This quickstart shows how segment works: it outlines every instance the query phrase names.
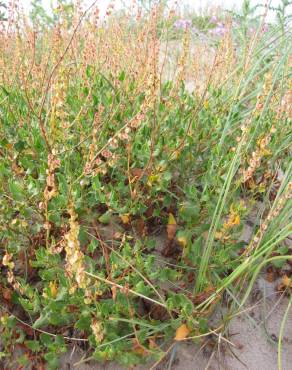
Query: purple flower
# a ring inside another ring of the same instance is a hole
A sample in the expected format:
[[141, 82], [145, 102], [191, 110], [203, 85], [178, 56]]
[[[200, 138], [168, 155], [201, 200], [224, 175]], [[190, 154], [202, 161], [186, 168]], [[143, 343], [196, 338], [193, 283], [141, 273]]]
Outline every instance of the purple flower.
[[217, 22], [217, 18], [214, 14], [210, 19], [211, 24], [212, 23], [216, 23]]
[[191, 20], [185, 19], [180, 19], [178, 20], [174, 23], [174, 27], [177, 29], [181, 29], [185, 30], [191, 27], [192, 23]]
[[269, 26], [265, 23], [262, 27], [262, 32], [265, 32], [263, 33], [268, 32], [269, 28]]
[[210, 30], [210, 32], [212, 35], [219, 36], [223, 36], [227, 31], [227, 29], [224, 24], [220, 22], [221, 23], [218, 23], [217, 27], [213, 28], [215, 29]]

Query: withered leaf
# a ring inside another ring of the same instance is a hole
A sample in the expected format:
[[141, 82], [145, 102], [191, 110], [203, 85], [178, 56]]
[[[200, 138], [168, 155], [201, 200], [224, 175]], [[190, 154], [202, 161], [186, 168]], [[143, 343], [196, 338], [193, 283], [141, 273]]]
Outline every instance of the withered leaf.
[[177, 228], [177, 224], [175, 219], [173, 215], [170, 212], [169, 215], [167, 227], [167, 236], [169, 240], [173, 240], [175, 236]]
[[186, 324], [182, 324], [176, 331], [176, 334], [174, 339], [177, 341], [180, 341], [186, 339], [190, 332], [190, 330], [187, 326]]

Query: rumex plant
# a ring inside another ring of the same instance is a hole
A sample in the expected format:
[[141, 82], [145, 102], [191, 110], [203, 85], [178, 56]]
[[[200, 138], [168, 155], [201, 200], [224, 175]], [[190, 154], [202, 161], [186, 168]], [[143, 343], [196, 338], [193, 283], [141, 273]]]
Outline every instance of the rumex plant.
[[[176, 10], [157, 4], [145, 11], [134, 4], [130, 11], [116, 13], [112, 3], [107, 10], [107, 18], [101, 19], [95, 2], [84, 11], [79, 3], [68, 8], [61, 2], [48, 23], [30, 23], [15, 4], [8, 11], [8, 20], [1, 23], [0, 44], [0, 156], [1, 326], [5, 359], [19, 347], [23, 351], [18, 363], [25, 367], [29, 362], [41, 367], [46, 361], [50, 368], [58, 368], [58, 359], [70, 344], [77, 343], [90, 353], [87, 359], [102, 361], [117, 360], [127, 367], [148, 359], [159, 362], [173, 345], [173, 341], [196, 340], [210, 331], [224, 330], [223, 324], [217, 328], [208, 328], [207, 319], [226, 291], [233, 290], [242, 306], [261, 268], [275, 260], [290, 260], [289, 251], [283, 249], [284, 240], [291, 232], [291, 112], [288, 105], [291, 98], [289, 44], [281, 42], [287, 31], [284, 23], [271, 25], [269, 33], [263, 31], [264, 19], [253, 34], [244, 33], [244, 43], [240, 42], [242, 28], [233, 25], [229, 14], [224, 20], [224, 32], [210, 33], [209, 38], [197, 40], [189, 22], [177, 22]], [[260, 202], [261, 206], [253, 235], [247, 243], [241, 239], [246, 220]], [[176, 61], [170, 58], [168, 49], [174, 47], [167, 35], [172, 24], [180, 29], [176, 37], [178, 56]], [[207, 16], [209, 22], [217, 22], [217, 17]]]

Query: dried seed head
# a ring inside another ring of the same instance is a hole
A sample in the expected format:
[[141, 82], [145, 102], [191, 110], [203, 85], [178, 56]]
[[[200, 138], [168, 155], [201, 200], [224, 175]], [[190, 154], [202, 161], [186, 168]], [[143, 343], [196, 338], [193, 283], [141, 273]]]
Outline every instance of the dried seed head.
[[91, 328], [94, 336], [97, 343], [101, 343], [104, 337], [104, 332], [103, 328], [102, 323], [98, 321], [95, 319], [93, 319], [91, 324]]
[[79, 225], [77, 219], [77, 215], [72, 205], [70, 205], [68, 210], [70, 215], [70, 228], [69, 232], [65, 236], [65, 240], [66, 262], [66, 269], [68, 276], [74, 279], [78, 287], [82, 288], [86, 288], [89, 283], [89, 278], [85, 275], [84, 260], [84, 256], [80, 249], [80, 245], [78, 237], [79, 235]]
[[112, 155], [112, 152], [106, 149], [102, 151], [101, 154], [103, 157], [107, 159], [112, 157], [113, 153]]

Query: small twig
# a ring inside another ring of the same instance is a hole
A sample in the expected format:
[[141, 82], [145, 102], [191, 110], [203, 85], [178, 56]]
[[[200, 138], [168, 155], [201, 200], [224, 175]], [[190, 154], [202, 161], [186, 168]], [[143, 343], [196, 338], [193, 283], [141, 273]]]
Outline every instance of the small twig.
[[[134, 332], [129, 334], [128, 334], [124, 336], [113, 340], [109, 342], [103, 343], [95, 347], [95, 349], [98, 349], [109, 345], [113, 343], [115, 343], [122, 340], [133, 336], [135, 334]], [[83, 358], [79, 361], [75, 363], [74, 363], [73, 367], [78, 366], [89, 361], [93, 360], [94, 358], [93, 356], [89, 356], [91, 357]]]
[[205, 370], [208, 370], [210, 367], [212, 361], [215, 355], [215, 348], [212, 352], [212, 353], [205, 368]]
[[161, 362], [167, 355], [172, 349], [176, 344], [176, 342], [172, 343], [171, 345], [163, 355], [157, 362], [153, 364], [149, 370], [154, 370], [158, 364], [162, 363]]
[[158, 301], [146, 296], [131, 289], [121, 285], [109, 280], [93, 274], [89, 272], [85, 271], [85, 274], [100, 281], [116, 287], [122, 290], [125, 290], [130, 293], [144, 299], [161, 306], [167, 309], [167, 308], [166, 304], [164, 304]]

